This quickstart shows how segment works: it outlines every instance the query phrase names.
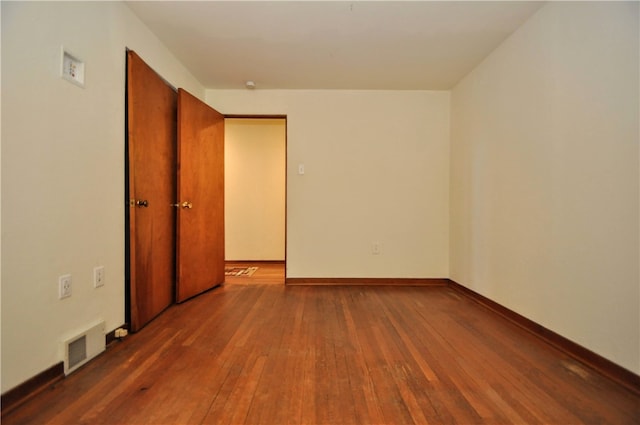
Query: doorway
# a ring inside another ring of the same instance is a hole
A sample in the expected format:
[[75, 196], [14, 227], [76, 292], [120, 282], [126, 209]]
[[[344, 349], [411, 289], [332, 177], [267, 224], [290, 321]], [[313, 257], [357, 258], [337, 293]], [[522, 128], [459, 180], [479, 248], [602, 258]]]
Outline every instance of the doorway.
[[224, 116], [181, 88], [173, 88], [134, 52], [127, 49], [126, 107], [125, 192], [127, 207], [125, 213], [125, 315], [131, 331], [138, 331], [174, 302], [183, 302], [224, 282]]
[[225, 257], [227, 263], [250, 263], [258, 267], [262, 264], [285, 264], [286, 257], [286, 116], [254, 117], [250, 116], [232, 117], [225, 118]]

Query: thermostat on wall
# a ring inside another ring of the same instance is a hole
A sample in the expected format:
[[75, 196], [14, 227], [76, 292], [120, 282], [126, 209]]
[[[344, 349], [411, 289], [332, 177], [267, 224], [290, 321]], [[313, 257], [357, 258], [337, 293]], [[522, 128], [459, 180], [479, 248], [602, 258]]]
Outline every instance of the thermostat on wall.
[[85, 71], [85, 63], [67, 51], [63, 47], [62, 52], [62, 66], [61, 77], [81, 87], [84, 87]]

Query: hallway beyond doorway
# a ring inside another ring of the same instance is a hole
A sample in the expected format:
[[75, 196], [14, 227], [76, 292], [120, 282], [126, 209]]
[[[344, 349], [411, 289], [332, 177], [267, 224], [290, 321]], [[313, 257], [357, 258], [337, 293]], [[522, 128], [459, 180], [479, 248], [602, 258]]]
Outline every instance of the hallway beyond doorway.
[[250, 276], [225, 276], [225, 284], [240, 285], [269, 284], [280, 285], [284, 285], [285, 281], [285, 266], [284, 262], [276, 261], [259, 261], [255, 262], [247, 261], [227, 261], [225, 264], [225, 268], [236, 267], [257, 267], [257, 270]]

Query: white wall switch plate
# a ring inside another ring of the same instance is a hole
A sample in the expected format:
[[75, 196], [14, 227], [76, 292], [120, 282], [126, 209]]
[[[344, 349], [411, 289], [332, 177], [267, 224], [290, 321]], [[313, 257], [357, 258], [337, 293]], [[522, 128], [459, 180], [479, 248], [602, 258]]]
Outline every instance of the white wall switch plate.
[[79, 59], [75, 56], [66, 51], [63, 46], [62, 51], [62, 62], [61, 77], [79, 86], [84, 88], [85, 76], [85, 66], [84, 62]]

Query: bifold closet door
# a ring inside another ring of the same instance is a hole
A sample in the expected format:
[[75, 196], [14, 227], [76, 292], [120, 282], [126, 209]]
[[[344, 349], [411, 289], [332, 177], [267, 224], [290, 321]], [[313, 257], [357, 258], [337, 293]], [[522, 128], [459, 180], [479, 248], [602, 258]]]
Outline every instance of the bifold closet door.
[[177, 274], [176, 301], [181, 302], [224, 282], [224, 116], [184, 90], [178, 89], [178, 199], [177, 236]]
[[133, 51], [127, 51], [127, 144], [129, 204], [128, 208], [129, 236], [129, 295], [130, 329], [136, 332], [174, 302], [175, 281], [176, 209], [170, 205], [175, 203], [176, 193], [177, 93]]

